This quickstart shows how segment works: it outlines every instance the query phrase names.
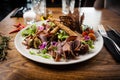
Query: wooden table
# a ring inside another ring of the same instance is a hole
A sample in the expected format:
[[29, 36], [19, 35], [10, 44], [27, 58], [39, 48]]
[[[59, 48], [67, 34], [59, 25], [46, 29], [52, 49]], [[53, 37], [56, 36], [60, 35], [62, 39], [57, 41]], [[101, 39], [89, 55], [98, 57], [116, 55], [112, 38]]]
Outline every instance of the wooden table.
[[[106, 49], [104, 46], [97, 56], [96, 56], [91, 59], [81, 63], [70, 65], [56, 66], [48, 65], [40, 63], [35, 62], [28, 59], [22, 56], [16, 49], [14, 45], [14, 40], [16, 33], [12, 34], [9, 34], [10, 31], [14, 29], [13, 25], [19, 23], [24, 23], [22, 18], [10, 18], [10, 16], [14, 11], [8, 15], [4, 20], [0, 22], [0, 32], [4, 33], [6, 35], [11, 37], [10, 46], [10, 48], [13, 50], [8, 50], [8, 53], [7, 60], [4, 60], [6, 61], [0, 63], [0, 80], [82, 80], [80, 79], [89, 80], [87, 79], [96, 80], [118, 80], [120, 79], [120, 63], [118, 63], [114, 60], [110, 54]], [[118, 15], [110, 11], [105, 9], [101, 10], [98, 11], [93, 8], [83, 8], [82, 10], [85, 14], [85, 19], [84, 23], [94, 26], [95, 30], [97, 25], [100, 23], [102, 23], [104, 25], [108, 24], [110, 25], [114, 25], [114, 29], [120, 31], [120, 15]], [[53, 11], [53, 15], [57, 18], [61, 15], [61, 8], [51, 8], [49, 9]]]

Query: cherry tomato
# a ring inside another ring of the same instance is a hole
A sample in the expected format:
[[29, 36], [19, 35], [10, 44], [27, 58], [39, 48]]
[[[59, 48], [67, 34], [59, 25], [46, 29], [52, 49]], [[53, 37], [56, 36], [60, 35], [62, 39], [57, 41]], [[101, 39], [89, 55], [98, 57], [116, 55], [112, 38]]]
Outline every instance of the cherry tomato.
[[88, 35], [91, 39], [95, 41], [96, 39], [95, 34], [93, 33], [89, 33]]
[[88, 35], [87, 32], [82, 32], [82, 36], [84, 36]]

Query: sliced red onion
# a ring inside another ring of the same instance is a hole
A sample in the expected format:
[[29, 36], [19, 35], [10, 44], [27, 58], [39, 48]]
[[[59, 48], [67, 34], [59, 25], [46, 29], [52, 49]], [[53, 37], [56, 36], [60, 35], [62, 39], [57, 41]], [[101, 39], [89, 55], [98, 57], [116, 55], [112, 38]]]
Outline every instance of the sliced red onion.
[[90, 37], [89, 36], [85, 36], [84, 38], [86, 41], [90, 40]]
[[57, 46], [58, 43], [56, 41], [53, 41], [52, 40], [51, 45], [56, 46]]
[[41, 31], [45, 30], [44, 29], [44, 26], [40, 26], [37, 28]]
[[43, 42], [39, 47], [39, 49], [45, 49], [47, 45], [47, 42]]

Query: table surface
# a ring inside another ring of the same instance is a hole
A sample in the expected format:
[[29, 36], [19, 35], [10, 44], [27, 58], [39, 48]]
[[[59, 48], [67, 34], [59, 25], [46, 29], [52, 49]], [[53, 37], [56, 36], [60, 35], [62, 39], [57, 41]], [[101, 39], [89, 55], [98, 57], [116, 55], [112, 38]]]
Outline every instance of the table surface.
[[[14, 44], [14, 40], [15, 36], [17, 33], [11, 34], [8, 33], [14, 28], [13, 25], [19, 23], [19, 22], [23, 24], [24, 22], [25, 21], [21, 18], [10, 18], [10, 15], [15, 11], [13, 11], [3, 20], [0, 23], [0, 32], [6, 35], [11, 37], [11, 39], [9, 45], [11, 49], [12, 50], [8, 50], [7, 60], [4, 61], [0, 63], [0, 80], [64, 80], [78, 80], [83, 79], [87, 80], [88, 79], [101, 80], [105, 79], [104, 80], [108, 79], [111, 80], [116, 80], [120, 79], [120, 63], [116, 62], [111, 55], [106, 49], [103, 45], [103, 47], [99, 54], [89, 60], [85, 61], [84, 62], [70, 65], [61, 65], [57, 66], [53, 65], [49, 65], [35, 62], [28, 59], [21, 55], [16, 49]], [[119, 31], [120, 31], [120, 15], [118, 15], [110, 11], [105, 9], [101, 10], [96, 10], [93, 8], [82, 8], [82, 10], [85, 14], [85, 17], [84, 24], [87, 24], [93, 26], [96, 30], [96, 25], [101, 24], [105, 25], [109, 24], [110, 25], [115, 29]], [[53, 11], [53, 13], [54, 17], [58, 18], [62, 13], [61, 12], [61, 8], [48, 8]]]

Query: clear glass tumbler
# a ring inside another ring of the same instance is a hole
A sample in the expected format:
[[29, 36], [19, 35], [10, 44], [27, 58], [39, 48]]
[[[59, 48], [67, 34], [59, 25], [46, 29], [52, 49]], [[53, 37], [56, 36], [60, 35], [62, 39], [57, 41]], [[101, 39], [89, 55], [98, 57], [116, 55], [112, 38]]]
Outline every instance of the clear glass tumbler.
[[69, 0], [62, 0], [62, 13], [65, 14], [69, 14]]
[[37, 14], [42, 15], [46, 15], [46, 0], [32, 0], [33, 9]]
[[75, 1], [76, 0], [62, 0], [62, 13], [65, 14], [69, 14], [69, 12], [74, 13]]
[[40, 0], [32, 0], [32, 8], [37, 14], [38, 10], [38, 4]]
[[70, 3], [70, 12], [73, 14], [74, 13], [75, 1], [76, 0], [71, 0]]
[[36, 17], [36, 13], [32, 10], [28, 10], [24, 12], [23, 17], [26, 24], [31, 24], [35, 22]]
[[38, 6], [39, 12], [37, 12], [41, 15], [47, 16], [46, 15], [46, 0], [39, 0]]

